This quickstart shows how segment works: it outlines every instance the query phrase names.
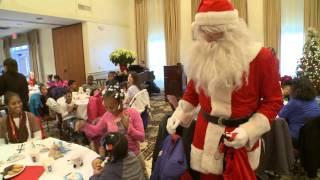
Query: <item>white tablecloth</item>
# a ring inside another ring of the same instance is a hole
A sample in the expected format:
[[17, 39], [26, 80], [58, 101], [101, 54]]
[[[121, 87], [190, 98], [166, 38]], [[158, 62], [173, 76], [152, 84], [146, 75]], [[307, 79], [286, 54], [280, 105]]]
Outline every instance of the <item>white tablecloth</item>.
[[29, 100], [31, 96], [36, 93], [40, 92], [39, 87], [40, 86], [36, 85], [32, 87], [30, 85], [28, 86], [29, 92]]
[[78, 105], [77, 112], [77, 116], [82, 119], [87, 120], [87, 107], [89, 100], [89, 96], [87, 94], [83, 94], [73, 93], [73, 99], [76, 105]]
[[[69, 151], [61, 158], [54, 161], [53, 166], [53, 172], [47, 172], [45, 171], [39, 179], [42, 180], [56, 180], [63, 179], [64, 176], [71, 172], [80, 172], [85, 180], [89, 179], [93, 172], [91, 165], [92, 160], [99, 156], [98, 154], [91, 150], [85, 147], [76, 144], [72, 144], [62, 141], [66, 147], [72, 149]], [[21, 164], [28, 166], [37, 165], [43, 165], [43, 163], [48, 157], [48, 152], [40, 153], [40, 162], [36, 163], [32, 163], [29, 153], [29, 148], [31, 147], [30, 143], [25, 143], [24, 149], [21, 153], [26, 156], [24, 159], [17, 161], [12, 164], [16, 163]], [[1, 155], [0, 157], [0, 161], [6, 162], [9, 157], [14, 154], [18, 152], [17, 150], [20, 144], [12, 144], [0, 146], [0, 151]], [[82, 156], [84, 165], [77, 169], [73, 168], [69, 160], [75, 154], [81, 154]], [[47, 139], [33, 142], [36, 144], [43, 144], [49, 147], [53, 144], [53, 142], [57, 143], [62, 140], [52, 138], [47, 138]], [[10, 165], [9, 163], [6, 163], [0, 167], [1, 172], [5, 167]]]

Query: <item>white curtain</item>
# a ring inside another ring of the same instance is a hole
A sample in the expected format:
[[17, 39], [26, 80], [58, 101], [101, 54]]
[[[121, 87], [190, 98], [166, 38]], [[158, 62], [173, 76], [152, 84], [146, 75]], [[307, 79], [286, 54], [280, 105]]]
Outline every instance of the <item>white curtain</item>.
[[304, 0], [281, 0], [281, 54], [280, 63], [281, 75], [288, 75], [295, 76], [296, 72], [296, 68], [298, 59], [302, 56], [304, 41]]
[[31, 68], [35, 75], [36, 80], [40, 82], [44, 82], [43, 71], [41, 67], [42, 65], [41, 57], [40, 52], [39, 33], [39, 31], [37, 30], [33, 30], [27, 33], [29, 48], [29, 53], [31, 65]]
[[164, 86], [164, 73], [163, 66], [166, 65], [166, 61], [165, 40], [164, 30], [163, 5], [163, 0], [148, 0], [148, 56], [149, 66], [150, 70], [154, 71], [155, 77], [156, 77], [155, 82], [162, 90]]

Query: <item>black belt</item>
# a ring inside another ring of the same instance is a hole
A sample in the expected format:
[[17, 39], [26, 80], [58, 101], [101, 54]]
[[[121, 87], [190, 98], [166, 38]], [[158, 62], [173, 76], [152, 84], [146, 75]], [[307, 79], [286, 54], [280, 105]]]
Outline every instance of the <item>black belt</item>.
[[226, 119], [222, 117], [212, 116], [208, 113], [202, 110], [201, 111], [203, 116], [205, 120], [209, 121], [209, 122], [219, 125], [223, 125], [227, 127], [237, 127], [242, 124], [247, 122], [249, 120], [250, 116], [248, 117], [236, 119]]

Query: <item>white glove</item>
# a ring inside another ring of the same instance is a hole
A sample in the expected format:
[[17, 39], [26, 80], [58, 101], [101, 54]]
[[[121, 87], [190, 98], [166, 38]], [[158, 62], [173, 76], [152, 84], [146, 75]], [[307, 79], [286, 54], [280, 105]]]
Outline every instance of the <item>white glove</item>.
[[181, 121], [174, 118], [175, 117], [171, 117], [167, 120], [167, 124], [166, 128], [169, 134], [174, 134], [176, 132], [176, 128], [179, 126], [180, 122]]
[[247, 133], [243, 128], [239, 127], [238, 127], [231, 132], [226, 134], [229, 138], [230, 136], [230, 140], [224, 139], [224, 143], [226, 146], [231, 147], [235, 149], [238, 149], [243, 147], [248, 144], [249, 137]]

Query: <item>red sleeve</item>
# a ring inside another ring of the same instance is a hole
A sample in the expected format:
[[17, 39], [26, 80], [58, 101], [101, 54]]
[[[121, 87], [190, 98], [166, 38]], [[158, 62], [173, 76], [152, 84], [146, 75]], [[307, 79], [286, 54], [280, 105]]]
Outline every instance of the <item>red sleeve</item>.
[[256, 58], [261, 58], [260, 61], [260, 73], [259, 71], [260, 79], [260, 98], [261, 100], [257, 112], [264, 114], [269, 120], [270, 123], [275, 117], [280, 110], [283, 105], [283, 101], [281, 91], [279, 73], [278, 64], [277, 60], [272, 54], [269, 50], [263, 48], [261, 54]]
[[193, 105], [195, 108], [198, 105], [199, 101], [198, 94], [195, 88], [195, 86], [193, 80], [190, 80], [188, 83], [186, 90], [184, 93], [183, 98], [183, 100], [187, 101]]

